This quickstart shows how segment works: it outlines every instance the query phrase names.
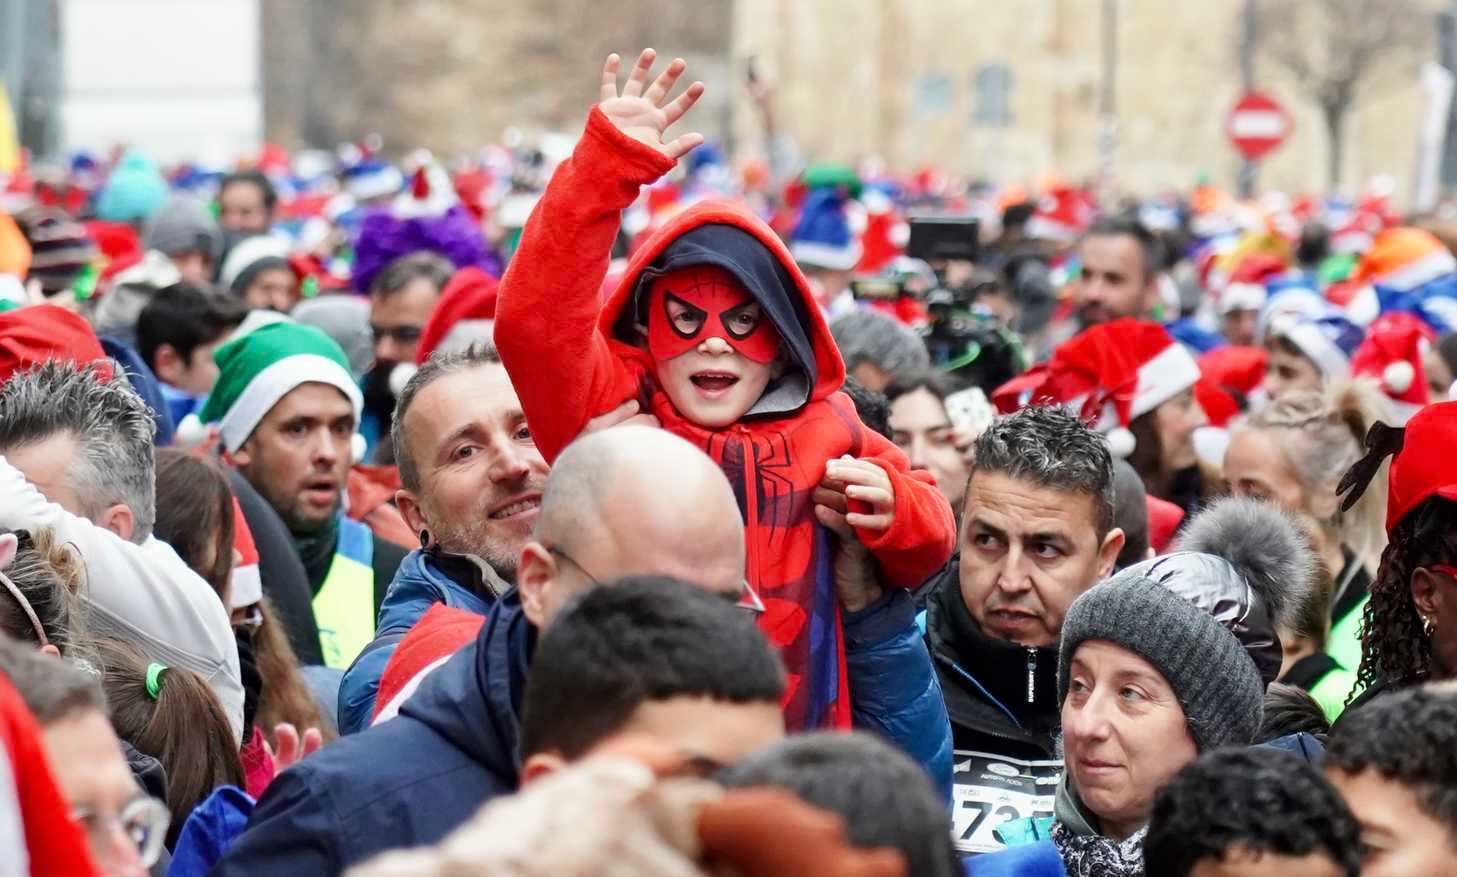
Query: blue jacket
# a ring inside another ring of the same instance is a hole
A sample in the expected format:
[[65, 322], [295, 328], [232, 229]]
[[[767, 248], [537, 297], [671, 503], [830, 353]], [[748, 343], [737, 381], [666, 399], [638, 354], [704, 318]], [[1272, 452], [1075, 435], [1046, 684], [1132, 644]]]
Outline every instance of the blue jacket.
[[846, 613], [842, 616], [853, 727], [878, 734], [901, 749], [926, 770], [944, 799], [950, 802], [953, 771], [952, 731], [938, 678], [916, 620], [917, 609], [910, 591], [896, 590], [857, 613]]
[[478, 638], [427, 678], [395, 719], [333, 743], [276, 777], [256, 806], [246, 830], [212, 872], [213, 877], [335, 875], [387, 849], [434, 844], [470, 818], [489, 799], [515, 791], [519, 783], [517, 759], [521, 698], [534, 635], [512, 591], [491, 612]]
[[174, 846], [173, 857], [166, 873], [167, 877], [203, 877], [222, 856], [245, 829], [249, 815], [254, 807], [254, 801], [242, 790], [230, 784], [219, 787], [189, 814]]
[[433, 604], [443, 603], [448, 606], [483, 615], [509, 587], [483, 562], [468, 557], [413, 550], [402, 562], [380, 606], [375, 637], [345, 672], [339, 689], [338, 716], [340, 734], [349, 735], [369, 727], [381, 677], [398, 644]]

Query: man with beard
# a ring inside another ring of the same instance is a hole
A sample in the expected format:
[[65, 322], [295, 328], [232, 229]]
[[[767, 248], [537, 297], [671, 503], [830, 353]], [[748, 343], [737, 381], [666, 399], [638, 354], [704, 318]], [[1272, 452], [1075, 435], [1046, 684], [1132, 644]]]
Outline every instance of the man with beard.
[[373, 638], [377, 610], [405, 552], [342, 513], [341, 500], [351, 466], [363, 441], [356, 433], [362, 402], [341, 348], [319, 329], [290, 323], [274, 323], [228, 343], [214, 354], [220, 374], [199, 416], [204, 423], [217, 423], [224, 456], [273, 508], [286, 525], [309, 581], [324, 665], [343, 671]]
[[432, 605], [441, 604], [483, 615], [515, 581], [517, 561], [534, 525], [549, 467], [535, 446], [514, 389], [493, 346], [480, 343], [462, 351], [433, 355], [406, 384], [394, 413], [392, 433], [402, 487], [395, 499], [411, 530], [419, 535], [421, 548], [407, 555], [380, 610], [375, 638], [349, 669], [340, 688], [339, 719], [341, 733], [352, 733], [368, 726], [382, 673], [399, 642]]
[[1078, 330], [1122, 317], [1152, 319], [1159, 300], [1158, 286], [1159, 268], [1158, 244], [1151, 232], [1135, 219], [1124, 217], [1108, 217], [1095, 222], [1084, 237], [1078, 249], [1079, 276], [1075, 285], [1077, 308], [1076, 317]]
[[372, 425], [379, 440], [372, 459], [385, 465], [395, 461], [390, 437], [398, 387], [391, 379], [398, 366], [415, 363], [424, 327], [453, 271], [451, 263], [435, 253], [417, 252], [395, 259], [376, 275], [370, 286], [370, 328], [373, 339], [374, 362], [362, 381], [366, 421]]

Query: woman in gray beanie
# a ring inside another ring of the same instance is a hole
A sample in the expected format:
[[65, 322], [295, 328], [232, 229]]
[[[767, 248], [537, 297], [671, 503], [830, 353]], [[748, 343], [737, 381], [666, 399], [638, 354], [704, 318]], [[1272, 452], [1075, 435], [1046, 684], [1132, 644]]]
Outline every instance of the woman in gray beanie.
[[1276, 627], [1312, 582], [1313, 558], [1295, 523], [1274, 506], [1232, 497], [1216, 503], [1193, 520], [1176, 553], [1134, 565], [1088, 590], [1070, 606], [1061, 632], [1059, 684], [1065, 772], [1058, 789], [1050, 838], [973, 860], [973, 875], [1141, 875], [1143, 837], [1155, 792], [1201, 752], [1251, 744], [1261, 724], [1265, 688], [1279, 673], [1282, 653]]

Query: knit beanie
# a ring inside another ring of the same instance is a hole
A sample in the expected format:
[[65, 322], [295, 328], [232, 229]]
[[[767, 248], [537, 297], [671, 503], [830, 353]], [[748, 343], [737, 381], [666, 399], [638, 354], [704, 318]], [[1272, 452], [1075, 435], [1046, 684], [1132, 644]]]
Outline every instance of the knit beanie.
[[168, 186], [154, 162], [142, 152], [132, 149], [125, 154], [110, 175], [98, 198], [95, 212], [98, 219], [127, 223], [145, 221], [156, 212], [167, 198]]
[[52, 296], [69, 290], [78, 273], [97, 260], [98, 251], [86, 228], [58, 209], [38, 207], [23, 212], [16, 217], [31, 248], [29, 277], [40, 281], [43, 293]]
[[1059, 700], [1066, 701], [1071, 661], [1081, 643], [1091, 640], [1108, 641], [1139, 655], [1155, 667], [1175, 692], [1200, 753], [1226, 746], [1251, 744], [1262, 720], [1265, 687], [1254, 664], [1236, 637], [1206, 612], [1141, 572], [1140, 565], [1118, 574], [1087, 591], [1071, 605], [1063, 624], [1059, 660]]
[[1106, 640], [1136, 653], [1154, 665], [1174, 689], [1201, 753], [1222, 745], [1248, 745], [1261, 723], [1265, 688], [1278, 675], [1283, 658], [1277, 629], [1287, 623], [1314, 583], [1314, 560], [1296, 522], [1273, 505], [1233, 496], [1216, 502], [1190, 521], [1175, 553], [1134, 565], [1084, 593], [1070, 608], [1063, 625], [1059, 661], [1059, 695], [1066, 698], [1070, 662], [1080, 644], [1089, 640]]
[[[213, 355], [219, 369], [219, 376], [198, 417], [202, 424], [217, 423], [224, 448], [233, 453], [245, 442], [268, 412], [288, 393], [304, 383], [322, 383], [337, 388], [349, 399], [357, 422], [362, 410], [362, 394], [350, 375], [346, 358], [340, 346], [319, 329], [286, 322], [266, 326], [222, 346]], [[196, 425], [179, 427], [179, 438], [185, 429], [189, 434], [183, 441], [195, 438]], [[356, 435], [354, 451], [358, 454], [363, 439]]]
[[222, 236], [220, 229], [203, 201], [190, 194], [180, 193], [168, 199], [156, 212], [148, 223], [143, 236], [143, 244], [148, 249], [154, 249], [174, 257], [194, 250], [205, 252], [215, 263], [221, 254]]
[[260, 272], [274, 268], [290, 268], [287, 260], [289, 249], [287, 241], [271, 235], [256, 235], [239, 241], [229, 252], [222, 264], [219, 274], [219, 286], [240, 296]]

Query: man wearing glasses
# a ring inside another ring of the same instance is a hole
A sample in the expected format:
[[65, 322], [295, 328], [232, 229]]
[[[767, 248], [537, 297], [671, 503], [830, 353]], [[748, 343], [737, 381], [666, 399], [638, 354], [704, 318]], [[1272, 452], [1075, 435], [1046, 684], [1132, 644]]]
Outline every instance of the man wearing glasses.
[[394, 457], [389, 451], [389, 437], [397, 393], [391, 386], [391, 376], [400, 364], [414, 363], [424, 327], [454, 269], [450, 262], [431, 252], [418, 252], [395, 259], [376, 275], [370, 286], [370, 328], [373, 340], [374, 363], [362, 379], [365, 434], [375, 434], [378, 442], [373, 459], [383, 463], [392, 462]]
[[[539, 632], [550, 629], [563, 605], [582, 592], [627, 576], [665, 576], [685, 580], [753, 613], [758, 598], [745, 585], [745, 541], [739, 507], [727, 479], [713, 461], [689, 443], [660, 429], [623, 425], [585, 436], [563, 451], [547, 479], [531, 537], [520, 550], [515, 587], [491, 607], [477, 638], [427, 676], [393, 719], [335, 742], [276, 778], [258, 804], [245, 831], [213, 873], [218, 877], [258, 874], [297, 875], [337, 874], [380, 851], [435, 842], [468, 819], [489, 796], [517, 789], [521, 693]], [[920, 652], [929, 689], [907, 682], [901, 665], [915, 663], [911, 655], [880, 656], [882, 663], [859, 690], [884, 713], [882, 728], [917, 710], [918, 691], [928, 690], [938, 710], [901, 736], [943, 739], [949, 753], [949, 730], [926, 652]], [[600, 720], [584, 705], [583, 723]]]

